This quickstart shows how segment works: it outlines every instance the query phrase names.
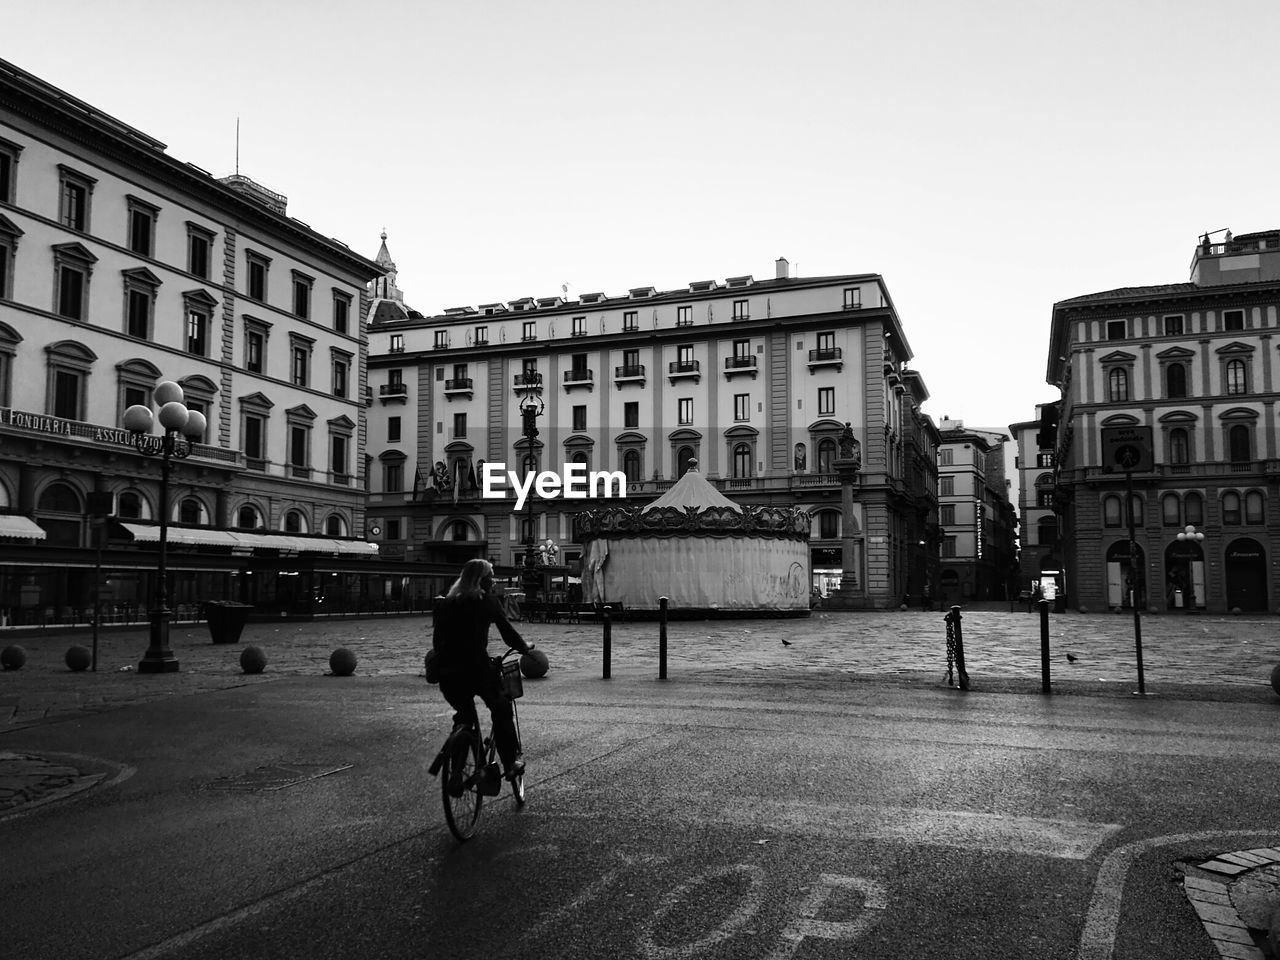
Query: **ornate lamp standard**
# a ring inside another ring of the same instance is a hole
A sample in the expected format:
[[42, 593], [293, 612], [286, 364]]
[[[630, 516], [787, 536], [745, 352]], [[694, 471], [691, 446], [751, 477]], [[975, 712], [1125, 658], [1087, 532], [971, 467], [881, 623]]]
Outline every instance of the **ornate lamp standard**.
[[1195, 526], [1188, 524], [1183, 531], [1178, 533], [1176, 539], [1187, 544], [1187, 573], [1186, 590], [1184, 594], [1185, 609], [1189, 612], [1193, 612], [1195, 607], [1194, 574], [1194, 559], [1198, 544], [1204, 541], [1205, 537], [1204, 533], [1196, 530]]
[[[539, 466], [535, 443], [539, 434], [536, 421], [546, 408], [541, 396], [541, 375], [525, 373], [522, 382], [523, 396], [519, 404], [526, 447], [525, 464], [532, 463], [533, 473], [537, 473]], [[536, 600], [540, 591], [541, 577], [538, 571], [538, 551], [535, 536], [532, 506], [526, 522], [525, 546], [522, 580], [527, 600]]]
[[154, 400], [160, 407], [158, 418], [163, 432], [159, 437], [150, 434], [155, 418], [149, 405], [131, 405], [123, 415], [123, 426], [132, 433], [136, 449], [144, 456], [161, 458], [161, 477], [159, 491], [159, 556], [152, 605], [148, 615], [150, 625], [149, 646], [138, 667], [139, 673], [178, 672], [179, 663], [169, 646], [169, 622], [171, 614], [168, 603], [167, 577], [168, 487], [172, 460], [189, 457], [194, 443], [203, 437], [207, 424], [204, 414], [186, 408], [182, 387], [171, 381], [163, 381], [154, 389]]

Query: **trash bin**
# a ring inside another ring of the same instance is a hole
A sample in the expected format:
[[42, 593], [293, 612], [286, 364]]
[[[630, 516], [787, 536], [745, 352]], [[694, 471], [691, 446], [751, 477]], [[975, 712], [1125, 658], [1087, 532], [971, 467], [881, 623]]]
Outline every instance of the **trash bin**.
[[231, 601], [206, 601], [205, 606], [205, 613], [213, 643], [218, 644], [233, 644], [238, 642], [253, 605]]

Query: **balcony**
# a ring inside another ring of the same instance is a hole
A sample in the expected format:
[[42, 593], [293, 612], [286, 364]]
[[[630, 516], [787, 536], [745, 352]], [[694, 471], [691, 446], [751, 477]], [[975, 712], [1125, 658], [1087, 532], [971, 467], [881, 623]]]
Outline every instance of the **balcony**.
[[461, 378], [445, 379], [444, 394], [447, 400], [451, 400], [456, 397], [462, 397], [469, 400], [473, 394], [473, 378]]
[[379, 390], [379, 396], [381, 404], [396, 403], [407, 403], [408, 387], [406, 383], [399, 382], [380, 385]]
[[644, 386], [646, 382], [646, 368], [644, 364], [616, 365], [614, 378], [616, 387], [620, 389], [626, 384], [632, 384]]
[[522, 372], [514, 375], [513, 382], [514, 390], [518, 393], [525, 393], [532, 389], [538, 392], [542, 391], [543, 383], [543, 375], [540, 373], [530, 373]]
[[843, 369], [842, 348], [838, 347], [829, 348], [811, 349], [808, 356], [808, 366], [811, 374], [818, 368], [829, 366], [835, 367], [838, 372]]
[[566, 393], [578, 388], [584, 388], [589, 391], [594, 390], [594, 370], [582, 368], [572, 368], [563, 373], [563, 386]]
[[724, 374], [728, 380], [740, 375], [750, 375], [753, 380], [758, 376], [757, 358], [753, 355], [737, 356], [726, 358], [724, 362]]
[[677, 379], [690, 378], [696, 383], [700, 381], [700, 361], [696, 360], [670, 361], [668, 377], [670, 383], [674, 384]]

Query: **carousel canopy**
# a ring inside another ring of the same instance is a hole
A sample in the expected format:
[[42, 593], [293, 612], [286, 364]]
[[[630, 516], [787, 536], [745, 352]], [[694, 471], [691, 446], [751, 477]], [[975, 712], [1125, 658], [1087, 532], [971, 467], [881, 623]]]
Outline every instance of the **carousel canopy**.
[[641, 512], [646, 513], [663, 508], [674, 508], [682, 511], [688, 508], [703, 509], [714, 507], [728, 508], [737, 513], [743, 512], [741, 506], [722, 494], [706, 479], [697, 471], [695, 462], [686, 472], [667, 492], [644, 508]]

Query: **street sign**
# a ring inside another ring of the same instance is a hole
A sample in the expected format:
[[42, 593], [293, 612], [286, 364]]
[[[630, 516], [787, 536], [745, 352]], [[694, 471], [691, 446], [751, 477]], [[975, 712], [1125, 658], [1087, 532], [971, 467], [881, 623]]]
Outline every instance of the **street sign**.
[[1152, 429], [1147, 426], [1102, 427], [1102, 462], [1105, 471], [1140, 472], [1148, 472], [1154, 469], [1153, 456]]

